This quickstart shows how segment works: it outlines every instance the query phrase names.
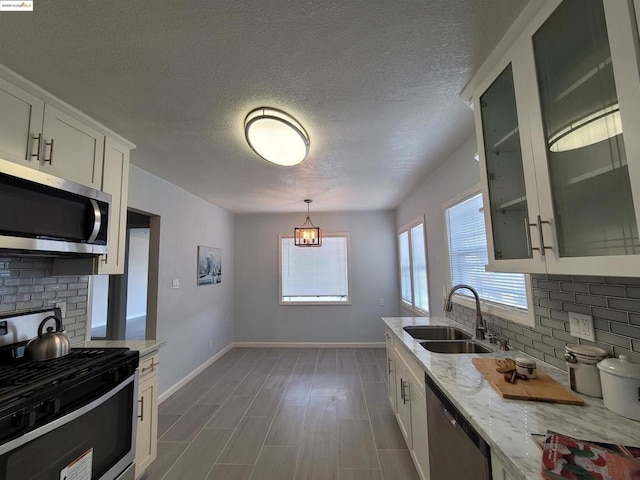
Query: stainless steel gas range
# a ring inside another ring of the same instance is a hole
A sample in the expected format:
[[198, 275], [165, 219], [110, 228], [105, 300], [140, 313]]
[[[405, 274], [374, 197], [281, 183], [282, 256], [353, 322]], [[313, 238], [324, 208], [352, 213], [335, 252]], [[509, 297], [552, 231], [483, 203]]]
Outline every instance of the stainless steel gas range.
[[[25, 339], [0, 346], [0, 479], [9, 480], [117, 480], [134, 480], [134, 471], [138, 352], [126, 349], [72, 348], [67, 355], [43, 361], [26, 361], [21, 353], [26, 343]], [[27, 315], [0, 318], [0, 337], [24, 338], [24, 332], [18, 335], [19, 326], [33, 325], [37, 320]], [[33, 312], [37, 318], [57, 312]]]

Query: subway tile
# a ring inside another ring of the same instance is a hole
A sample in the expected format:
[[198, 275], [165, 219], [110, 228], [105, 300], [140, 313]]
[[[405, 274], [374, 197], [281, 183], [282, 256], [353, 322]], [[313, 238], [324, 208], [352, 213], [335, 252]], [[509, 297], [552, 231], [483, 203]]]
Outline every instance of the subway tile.
[[632, 347], [633, 351], [640, 352], [640, 340], [638, 340], [632, 339]]
[[554, 356], [553, 355], [545, 354], [544, 357], [544, 361], [551, 364], [558, 368], [565, 370], [566, 370], [566, 363], [564, 360]]
[[[589, 290], [592, 295], [597, 295], [619, 297], [625, 297], [625, 289], [623, 286], [605, 285], [595, 285], [590, 285]], [[639, 295], [640, 293], [640, 289], [636, 289], [639, 291]], [[630, 287], [626, 289], [628, 290]]]
[[563, 292], [584, 293], [589, 293], [589, 285], [587, 284], [572, 283], [566, 282], [561, 282], [561, 288]]
[[599, 330], [595, 330], [595, 337], [597, 342], [625, 348], [631, 348], [630, 339], [622, 336], [606, 332]]
[[610, 327], [612, 332], [617, 334], [622, 335], [636, 339], [640, 339], [640, 327], [616, 323], [612, 323]]
[[640, 278], [632, 277], [606, 277], [604, 281], [608, 284], [633, 285], [640, 285]]
[[592, 311], [594, 318], [599, 318], [612, 321], [624, 323], [628, 323], [628, 316], [627, 312], [617, 310], [613, 310], [594, 307]]
[[540, 307], [543, 307], [551, 309], [560, 310], [562, 309], [562, 302], [556, 300], [552, 300], [540, 299], [539, 302]]
[[568, 313], [564, 311], [560, 311], [552, 310], [551, 313], [550, 318], [556, 320], [562, 321], [564, 322], [568, 322]]
[[535, 326], [535, 331], [543, 335], [546, 335], [551, 336], [552, 334], [552, 330], [550, 327], [544, 326], [538, 323]]
[[589, 315], [591, 314], [591, 309], [590, 307], [578, 304], [568, 303], [564, 303], [563, 306], [563, 310], [567, 312], [571, 312], [584, 314]]
[[533, 340], [530, 338], [523, 335], [516, 334], [516, 341], [524, 345], [531, 346], [533, 345]]
[[542, 341], [542, 335], [540, 332], [528, 329], [524, 329], [523, 334], [527, 337], [533, 339], [533, 340]]
[[640, 299], [640, 287], [637, 287], [630, 286], [626, 287], [626, 296], [627, 298], [631, 298]]
[[584, 275], [586, 276], [574, 276], [574, 282], [579, 283], [604, 283], [605, 281], [605, 277], [601, 276], [588, 276]]
[[555, 355], [555, 351], [554, 347], [543, 343], [542, 342], [534, 341], [533, 344], [533, 348], [541, 352], [552, 355]]
[[568, 343], [577, 343], [577, 338], [573, 336], [566, 332], [558, 330], [554, 330], [553, 333], [553, 337], [560, 340], [564, 341]]
[[633, 325], [640, 325], [640, 315], [638, 314], [629, 314], [629, 323]]
[[[554, 329], [563, 330], [565, 329], [565, 322], [559, 320], [555, 320], [546, 318], [541, 318], [540, 323], [544, 326]], [[568, 316], [567, 319], [568, 321]]]
[[546, 299], [550, 298], [550, 292], [551, 291], [534, 288], [535, 289], [532, 289], [533, 296], [536, 298], [546, 298]]
[[[549, 298], [553, 300], [572, 302], [575, 302], [575, 294], [573, 293], [562, 292], [556, 291], [553, 291], [549, 292]], [[561, 310], [561, 307], [558, 309]]]
[[599, 330], [606, 331], [610, 331], [609, 324], [610, 326], [609, 321], [600, 319], [599, 318], [595, 318], [593, 319], [594, 323], [594, 328]]
[[574, 277], [572, 275], [554, 274], [548, 274], [547, 277], [548, 280], [562, 281], [566, 281], [570, 282], [574, 281]]
[[560, 286], [560, 282], [559, 281], [539, 280], [537, 282], [537, 287], [541, 289], [555, 290], [559, 290]]
[[603, 297], [587, 295], [583, 295], [577, 294], [576, 297], [576, 303], [581, 304], [599, 307], [607, 307], [607, 300]]
[[542, 307], [536, 306], [538, 307], [534, 307], [534, 311], [536, 315], [539, 315], [545, 317], [549, 317], [550, 315], [550, 311], [552, 311], [548, 308]]
[[632, 362], [636, 363], [640, 363], [640, 353], [637, 351], [632, 351], [628, 349], [616, 346], [614, 347], [613, 348], [613, 354], [614, 356], [627, 355]]
[[544, 353], [534, 348], [527, 345], [525, 345], [525, 350], [524, 348], [525, 353], [534, 357], [542, 361], [544, 357]]
[[610, 308], [628, 311], [633, 312], [640, 313], [640, 301], [636, 300], [632, 300], [613, 298], [608, 298], [608, 304]]
[[547, 345], [549, 345], [556, 348], [557, 349], [563, 349], [566, 344], [566, 342], [559, 339], [554, 338], [550, 336], [543, 336], [542, 342]]
[[517, 334], [523, 334], [524, 330], [524, 328], [515, 324], [511, 322], [508, 325], [508, 330], [513, 332]]

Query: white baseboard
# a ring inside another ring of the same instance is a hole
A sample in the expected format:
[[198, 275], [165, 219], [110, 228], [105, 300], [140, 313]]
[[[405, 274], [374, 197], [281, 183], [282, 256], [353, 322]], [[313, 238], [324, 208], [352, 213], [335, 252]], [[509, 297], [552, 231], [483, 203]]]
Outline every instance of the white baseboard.
[[356, 342], [352, 343], [340, 342], [234, 342], [233, 347], [255, 347], [278, 348], [379, 348], [387, 346], [385, 342]]
[[234, 347], [234, 344], [232, 343], [220, 351], [189, 374], [160, 395], [159, 394], [158, 400], [159, 405], [170, 396], [181, 388], [225, 354]]

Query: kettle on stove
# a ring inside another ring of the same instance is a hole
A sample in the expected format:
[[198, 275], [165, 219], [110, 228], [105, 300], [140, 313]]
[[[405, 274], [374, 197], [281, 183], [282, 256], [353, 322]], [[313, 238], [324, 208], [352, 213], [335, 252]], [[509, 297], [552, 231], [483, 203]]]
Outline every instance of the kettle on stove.
[[[24, 355], [27, 360], [34, 361], [46, 360], [60, 357], [68, 354], [70, 347], [70, 340], [63, 330], [62, 320], [53, 315], [45, 318], [40, 324], [38, 328], [38, 336], [30, 340], [26, 345]], [[55, 319], [55, 328], [50, 326], [43, 332], [45, 324], [51, 319]]]

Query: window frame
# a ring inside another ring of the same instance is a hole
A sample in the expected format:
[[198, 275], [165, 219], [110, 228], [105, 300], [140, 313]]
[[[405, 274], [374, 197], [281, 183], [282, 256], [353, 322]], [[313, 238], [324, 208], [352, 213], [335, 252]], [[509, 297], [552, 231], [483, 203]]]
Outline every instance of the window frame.
[[[427, 242], [426, 222], [424, 215], [423, 214], [397, 229], [396, 242], [397, 242], [399, 282], [401, 306], [420, 316], [430, 316], [429, 311], [416, 306], [416, 298], [414, 277], [413, 244], [411, 230], [417, 226], [422, 225], [424, 242], [423, 246], [426, 263], [426, 267], [425, 271], [427, 288], [427, 295], [428, 309], [431, 306], [430, 295], [429, 264]], [[402, 268], [400, 254], [400, 234], [407, 232], [408, 243], [410, 288], [412, 298], [410, 303], [405, 300], [402, 295]]]
[[[482, 313], [493, 315], [503, 319], [508, 320], [520, 325], [531, 327], [535, 326], [535, 308], [533, 304], [533, 296], [531, 278], [530, 274], [523, 273], [525, 280], [525, 284], [527, 303], [527, 311], [495, 302], [491, 302], [480, 299]], [[484, 197], [481, 184], [477, 184], [465, 191], [460, 193], [442, 204], [442, 221], [447, 264], [446, 275], [447, 282], [445, 295], [453, 287], [451, 277], [451, 265], [449, 245], [449, 235], [447, 219], [447, 209], [452, 207], [473, 196], [480, 194], [483, 201], [483, 209], [485, 208], [484, 203]], [[456, 292], [452, 297], [452, 302], [470, 308], [475, 309], [476, 305], [474, 299], [461, 295]], [[486, 223], [487, 219], [485, 214], [485, 237], [488, 241], [488, 231]]]
[[[278, 234], [278, 259], [279, 263], [278, 268], [278, 284], [279, 288], [278, 299], [278, 305], [285, 306], [320, 306], [351, 305], [352, 301], [351, 269], [350, 248], [350, 236], [349, 232], [336, 232], [328, 233], [322, 232], [323, 239], [337, 237], [345, 238], [346, 242], [346, 253], [347, 291], [347, 296], [345, 301], [283, 301], [282, 288], [282, 282], [283, 278], [282, 271], [282, 240], [287, 238], [291, 239], [295, 238], [290, 234]], [[298, 248], [323, 248], [321, 247], [295, 247]]]

